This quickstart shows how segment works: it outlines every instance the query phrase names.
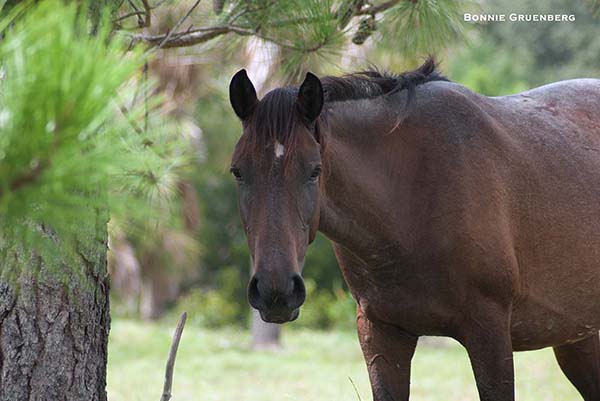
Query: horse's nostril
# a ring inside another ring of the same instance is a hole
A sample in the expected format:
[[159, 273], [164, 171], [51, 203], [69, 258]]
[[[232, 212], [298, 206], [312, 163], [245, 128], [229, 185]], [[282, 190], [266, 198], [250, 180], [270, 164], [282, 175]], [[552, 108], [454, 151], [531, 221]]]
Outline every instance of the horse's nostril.
[[292, 288], [292, 292], [288, 300], [287, 305], [290, 309], [296, 309], [300, 307], [304, 303], [306, 296], [306, 291], [304, 283], [302, 277], [296, 273], [292, 279], [293, 286]]
[[248, 285], [248, 301], [252, 307], [258, 310], [263, 310], [267, 307], [264, 301], [261, 297], [258, 287], [258, 279], [254, 275], [250, 281]]
[[282, 279], [279, 281], [274, 280], [278, 277], [266, 277], [256, 274], [250, 279], [248, 286], [248, 300], [251, 306], [260, 311], [272, 311], [286, 312], [299, 308], [304, 303], [306, 296], [306, 289], [302, 277], [296, 273], [290, 278]]

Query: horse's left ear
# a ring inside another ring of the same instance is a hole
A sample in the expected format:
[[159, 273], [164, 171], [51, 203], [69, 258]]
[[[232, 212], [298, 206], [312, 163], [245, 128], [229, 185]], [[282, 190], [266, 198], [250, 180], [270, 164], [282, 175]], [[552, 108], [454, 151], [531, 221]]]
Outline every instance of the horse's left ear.
[[316, 120], [321, 112], [324, 104], [324, 97], [323, 88], [319, 78], [312, 73], [308, 72], [304, 81], [300, 87], [298, 94], [297, 103], [300, 112], [310, 123]]

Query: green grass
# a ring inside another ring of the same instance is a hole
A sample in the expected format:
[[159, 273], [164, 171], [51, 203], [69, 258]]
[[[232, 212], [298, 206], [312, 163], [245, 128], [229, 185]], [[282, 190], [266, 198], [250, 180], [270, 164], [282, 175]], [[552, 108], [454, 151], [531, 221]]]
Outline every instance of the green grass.
[[[349, 378], [354, 382], [363, 401], [372, 400], [366, 370], [355, 334], [351, 332], [284, 331], [284, 349], [277, 352], [253, 352], [248, 349], [249, 333], [230, 330], [207, 330], [189, 326], [184, 331], [176, 364], [172, 401], [272, 401], [324, 401], [357, 401], [358, 397]], [[144, 323], [116, 319], [112, 325], [109, 349], [108, 395], [110, 401], [158, 400], [162, 391], [164, 367], [174, 325]], [[418, 347], [413, 363], [411, 401], [478, 401], [473, 377], [466, 353], [459, 344], [452, 342], [434, 343], [427, 341]], [[517, 401], [582, 400], [559, 370], [551, 350], [515, 354]]]

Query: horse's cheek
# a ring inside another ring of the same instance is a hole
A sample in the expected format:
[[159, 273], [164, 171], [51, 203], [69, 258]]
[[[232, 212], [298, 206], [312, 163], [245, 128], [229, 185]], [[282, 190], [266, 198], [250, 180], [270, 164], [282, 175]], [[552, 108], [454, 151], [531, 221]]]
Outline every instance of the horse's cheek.
[[316, 215], [319, 197], [319, 193], [317, 185], [309, 185], [305, 190], [299, 205], [299, 209], [301, 210], [302, 216], [303, 221], [312, 226]]
[[240, 187], [238, 190], [238, 207], [242, 223], [247, 234], [248, 234], [249, 224], [251, 219], [250, 212], [252, 209], [252, 197], [248, 188]]

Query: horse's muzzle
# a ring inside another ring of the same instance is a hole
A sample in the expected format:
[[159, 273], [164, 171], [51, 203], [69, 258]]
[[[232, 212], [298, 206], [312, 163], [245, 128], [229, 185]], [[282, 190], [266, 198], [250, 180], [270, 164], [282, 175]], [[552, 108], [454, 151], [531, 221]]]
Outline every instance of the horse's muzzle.
[[251, 278], [248, 288], [248, 299], [251, 306], [259, 311], [261, 317], [265, 322], [276, 323], [282, 323], [294, 321], [298, 318], [300, 306], [304, 303], [306, 296], [306, 292], [303, 280], [300, 275], [296, 274], [285, 280], [275, 280], [271, 277], [266, 277], [258, 273]]
[[259, 311], [262, 320], [268, 323], [282, 324], [287, 322], [291, 322], [295, 320], [299, 317], [300, 309], [296, 309], [291, 311], [287, 311], [283, 313], [279, 311]]

